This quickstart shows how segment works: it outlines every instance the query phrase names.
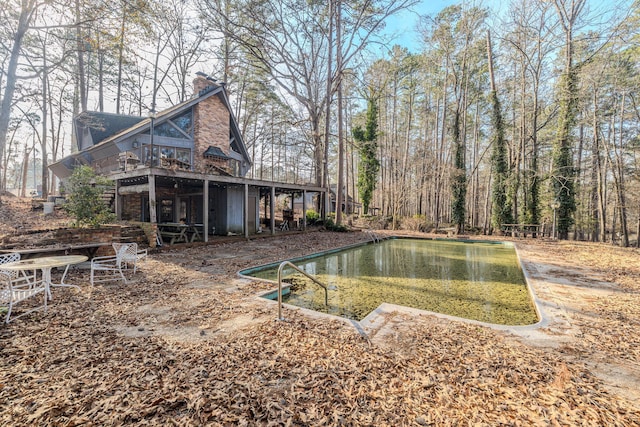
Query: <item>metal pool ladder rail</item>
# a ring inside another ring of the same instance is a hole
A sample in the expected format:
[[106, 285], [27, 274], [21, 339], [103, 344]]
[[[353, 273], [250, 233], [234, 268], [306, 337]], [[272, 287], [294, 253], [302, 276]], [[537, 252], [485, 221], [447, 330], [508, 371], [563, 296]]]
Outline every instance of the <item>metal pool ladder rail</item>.
[[292, 263], [288, 261], [283, 261], [279, 266], [277, 275], [278, 279], [278, 320], [284, 320], [282, 316], [282, 271], [285, 266], [289, 266], [305, 276], [320, 286], [325, 290], [325, 305], [328, 305], [328, 287]]
[[373, 243], [377, 243], [381, 242], [382, 238], [376, 233], [372, 230], [368, 229], [369, 230], [364, 230], [364, 233], [369, 236]]

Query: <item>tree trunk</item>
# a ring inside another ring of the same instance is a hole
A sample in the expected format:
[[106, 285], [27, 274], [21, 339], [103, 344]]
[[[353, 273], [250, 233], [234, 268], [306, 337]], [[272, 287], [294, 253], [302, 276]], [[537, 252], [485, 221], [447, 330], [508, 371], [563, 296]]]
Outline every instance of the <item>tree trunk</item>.
[[[8, 64], [5, 72], [6, 80], [2, 101], [0, 105], [0, 159], [4, 158], [4, 151], [8, 132], [9, 122], [17, 80], [16, 74], [21, 50], [24, 37], [29, 27], [29, 24], [38, 6], [37, 0], [22, 0], [20, 14], [15, 32], [13, 36], [11, 51]], [[2, 198], [0, 194], [0, 203]]]
[[614, 173], [614, 179], [617, 196], [619, 220], [620, 220], [621, 242], [621, 246], [625, 247], [629, 247], [629, 238], [627, 218], [627, 213], [625, 189], [625, 181], [624, 166], [621, 153], [623, 150], [623, 131], [626, 95], [623, 91], [621, 102], [620, 111], [619, 135], [618, 139], [619, 145], [614, 144], [613, 150], [616, 158], [615, 159], [616, 173]]
[[[126, 3], [122, 2], [122, 15], [119, 38], [118, 49], [118, 69], [116, 85], [117, 86], [116, 97], [116, 114], [120, 114], [121, 103], [122, 85], [122, 78], [124, 62], [124, 45], [125, 41], [126, 19]], [[152, 101], [152, 111], [155, 110], [155, 106]], [[154, 85], [153, 91], [155, 92], [155, 80]], [[158, 71], [154, 70], [154, 74]]]
[[31, 148], [30, 150], [25, 142], [24, 152], [21, 175], [22, 176], [21, 191], [20, 193], [21, 197], [26, 197], [26, 193], [28, 177], [29, 165], [29, 160], [31, 152]]
[[48, 131], [47, 127], [48, 119], [48, 104], [49, 100], [48, 89], [48, 67], [47, 60], [46, 39], [43, 48], [43, 57], [42, 80], [42, 119], [41, 123], [42, 127], [41, 148], [42, 160], [41, 178], [42, 192], [42, 196], [45, 200], [48, 196], [49, 191], [48, 168], [48, 149], [47, 145]]
[[328, 175], [328, 157], [330, 137], [331, 117], [332, 86], [333, 76], [332, 64], [333, 52], [333, 30], [334, 0], [329, 0], [329, 25], [327, 49], [327, 71], [325, 107], [325, 117], [324, 144], [316, 143], [315, 147], [316, 153], [315, 159], [316, 177], [316, 185], [321, 186], [326, 189], [325, 195], [325, 199], [321, 201], [320, 211], [322, 219], [326, 219], [329, 213], [330, 199], [330, 193]]
[[573, 63], [574, 49], [573, 26], [584, 8], [586, 0], [571, 0], [570, 6], [565, 5], [566, 0], [554, 0], [555, 5], [565, 37], [564, 54], [564, 64], [562, 73], [560, 77], [560, 93], [557, 137], [554, 142], [553, 153], [552, 187], [555, 198], [559, 205], [557, 212], [557, 230], [559, 239], [567, 239], [570, 227], [575, 222], [573, 217], [576, 208], [574, 183], [575, 173], [572, 161], [571, 142], [571, 133], [575, 124], [578, 86], [577, 81], [577, 70]]
[[75, 0], [76, 27], [75, 25], [76, 36], [77, 71], [77, 88], [80, 98], [80, 112], [87, 111], [87, 96], [85, 76], [85, 68], [84, 55], [85, 45], [81, 23], [82, 19], [80, 7], [80, 0]]
[[602, 173], [601, 168], [601, 162], [598, 125], [597, 117], [598, 105], [598, 92], [593, 89], [593, 104], [592, 127], [593, 134], [592, 141], [591, 194], [591, 225], [591, 241], [595, 242], [602, 241], [603, 225], [600, 221], [604, 215], [603, 208], [605, 207], [599, 201], [599, 193], [600, 177]]
[[342, 61], [341, 18], [341, 0], [337, 0], [337, 4], [335, 17], [336, 23], [336, 59], [337, 81], [337, 107], [338, 129], [338, 165], [336, 214], [336, 224], [341, 226], [343, 214], [342, 209], [343, 203], [348, 203], [344, 198], [344, 146], [343, 123], [343, 111], [342, 70], [343, 66]]

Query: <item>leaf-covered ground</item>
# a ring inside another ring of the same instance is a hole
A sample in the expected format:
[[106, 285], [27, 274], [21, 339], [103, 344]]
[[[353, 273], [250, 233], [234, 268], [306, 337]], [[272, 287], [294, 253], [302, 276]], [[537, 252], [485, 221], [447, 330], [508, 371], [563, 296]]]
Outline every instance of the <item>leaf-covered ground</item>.
[[[520, 252], [540, 298], [559, 314], [533, 338], [427, 315], [390, 314], [383, 331], [363, 337], [350, 323], [285, 309], [286, 322], [276, 321], [276, 307], [254, 296], [269, 285], [237, 278], [238, 269], [364, 240], [362, 234], [316, 232], [172, 250], [152, 254], [128, 283], [106, 283], [90, 288], [87, 271], [74, 270], [68, 280], [81, 286], [81, 290], [56, 288], [48, 312], [28, 315], [0, 328], [0, 425], [181, 425], [275, 425], [323, 426], [330, 425], [385, 426], [420, 425], [579, 425], [640, 426], [637, 386], [640, 339], [637, 334], [640, 315], [638, 251], [599, 245], [520, 240]], [[616, 384], [613, 368], [625, 373], [626, 384]]]

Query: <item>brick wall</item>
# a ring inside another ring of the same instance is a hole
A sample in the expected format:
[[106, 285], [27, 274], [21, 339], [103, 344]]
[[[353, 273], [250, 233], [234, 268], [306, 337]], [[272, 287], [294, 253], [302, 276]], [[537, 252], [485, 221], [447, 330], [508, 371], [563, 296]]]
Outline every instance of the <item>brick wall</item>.
[[142, 207], [141, 202], [141, 196], [138, 194], [134, 194], [130, 195], [126, 195], [122, 197], [122, 220], [139, 220], [141, 216]]
[[[205, 172], [205, 161], [203, 154], [209, 146], [214, 146], [218, 147], [226, 154], [230, 154], [230, 113], [218, 96], [214, 95], [197, 104], [194, 108], [194, 133], [195, 147], [194, 156], [195, 170], [201, 172]], [[194, 89], [197, 93], [208, 86], [216, 84], [200, 76], [194, 80]]]
[[[79, 245], [91, 243], [108, 242], [135, 242], [145, 248], [149, 243], [149, 240], [145, 233], [141, 223], [133, 223], [130, 225], [107, 225], [95, 228], [64, 228], [49, 230], [32, 231], [25, 235], [7, 236], [0, 247], [0, 249], [11, 249], [56, 247], [70, 245]], [[97, 255], [102, 255], [111, 254], [114, 250], [109, 246], [99, 249]]]

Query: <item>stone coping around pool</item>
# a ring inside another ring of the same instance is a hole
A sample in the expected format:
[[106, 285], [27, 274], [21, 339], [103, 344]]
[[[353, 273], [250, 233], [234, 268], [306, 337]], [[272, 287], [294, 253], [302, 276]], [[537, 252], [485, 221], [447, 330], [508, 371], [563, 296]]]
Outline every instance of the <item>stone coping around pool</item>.
[[[395, 238], [423, 240], [442, 240], [473, 243], [485, 243], [502, 245], [514, 248], [515, 252], [526, 282], [528, 291], [539, 319], [537, 323], [529, 325], [504, 325], [485, 322], [424, 310], [384, 302], [360, 321], [283, 303], [282, 306], [290, 310], [297, 310], [308, 316], [318, 318], [327, 318], [341, 321], [351, 325], [363, 336], [368, 338], [384, 326], [389, 315], [395, 313], [400, 313], [412, 316], [423, 316], [428, 315], [449, 320], [463, 322], [514, 333], [518, 335], [527, 335], [546, 326], [550, 323], [548, 310], [543, 310], [542, 307], [550, 307], [550, 303], [539, 300], [533, 287], [544, 285], [532, 279], [526, 267], [530, 267], [530, 263], [523, 259], [515, 243], [507, 241], [493, 241], [471, 240], [436, 238], [421, 238], [398, 236], [390, 236], [389, 239]], [[295, 262], [303, 261], [321, 254], [328, 254], [368, 244], [374, 244], [372, 241], [366, 241], [304, 256], [263, 265], [239, 271], [238, 275], [243, 279], [258, 280], [278, 285], [276, 281], [256, 278], [248, 275], [253, 271], [276, 267], [285, 261]], [[274, 313], [277, 313], [277, 288], [261, 292], [256, 295], [263, 303], [275, 305]], [[282, 286], [283, 296], [289, 291], [289, 284]]]
[[[258, 270], [260, 270], [277, 267], [283, 262], [288, 261], [294, 263], [307, 260], [320, 255], [326, 255], [369, 244], [377, 244], [369, 240], [352, 244], [320, 252], [313, 253], [303, 256], [282, 260], [245, 269], [238, 271], [237, 275], [242, 278], [252, 280], [260, 280], [271, 283], [278, 283], [275, 281], [264, 279], [259, 279], [249, 275]], [[514, 242], [504, 241], [489, 241], [481, 240], [459, 239], [424, 237], [390, 236], [383, 240], [399, 239], [418, 240], [446, 241], [468, 243], [475, 243], [501, 245], [509, 247], [515, 247]]]

